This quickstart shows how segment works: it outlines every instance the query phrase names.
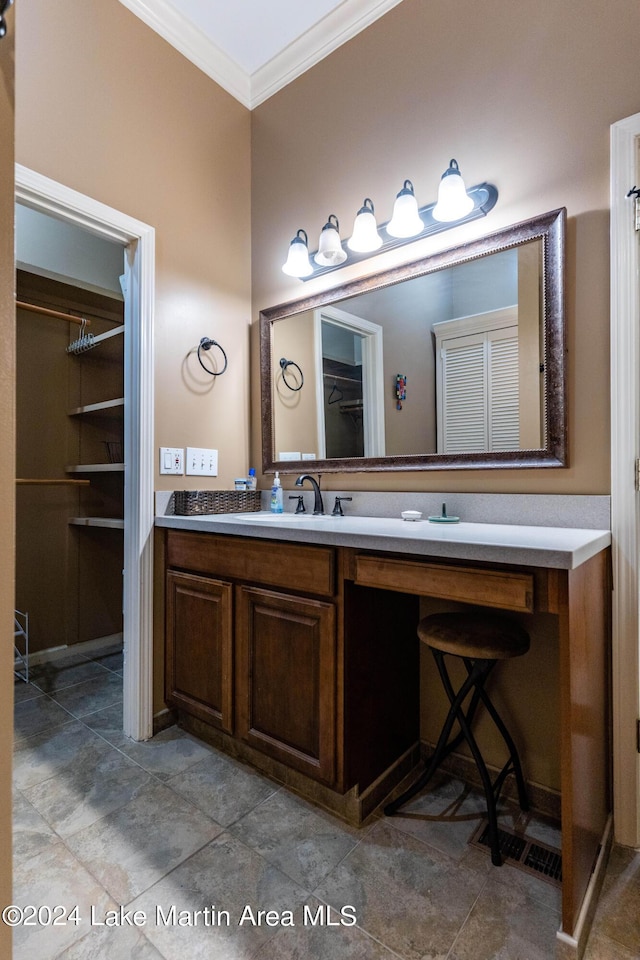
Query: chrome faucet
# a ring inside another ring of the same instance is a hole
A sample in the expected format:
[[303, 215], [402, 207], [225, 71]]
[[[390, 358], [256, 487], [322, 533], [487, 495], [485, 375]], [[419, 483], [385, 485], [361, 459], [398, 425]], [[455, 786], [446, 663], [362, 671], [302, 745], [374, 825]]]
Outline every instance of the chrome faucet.
[[313, 515], [324, 515], [324, 507], [322, 497], [320, 490], [319, 483], [310, 475], [305, 474], [298, 477], [295, 482], [295, 485], [301, 487], [306, 479], [312, 484], [314, 492], [314, 504]]

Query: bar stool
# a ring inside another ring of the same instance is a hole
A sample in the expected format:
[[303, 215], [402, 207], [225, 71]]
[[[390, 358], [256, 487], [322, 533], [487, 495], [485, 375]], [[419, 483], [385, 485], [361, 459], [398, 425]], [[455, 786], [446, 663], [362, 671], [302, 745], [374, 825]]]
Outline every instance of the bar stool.
[[[497, 804], [503, 783], [510, 772], [514, 772], [520, 806], [525, 812], [529, 807], [527, 793], [517, 749], [508, 731], [485, 690], [486, 681], [498, 661], [523, 655], [529, 650], [529, 636], [520, 625], [502, 616], [482, 613], [453, 612], [431, 615], [420, 621], [417, 631], [421, 641], [431, 648], [445, 690], [451, 705], [434, 752], [418, 780], [403, 794], [384, 808], [385, 815], [393, 815], [428, 783], [444, 759], [466, 739], [479, 772], [484, 789], [489, 827], [488, 834], [492, 861], [495, 866], [501, 865], [497, 821]], [[476, 710], [481, 700], [503, 738], [509, 753], [509, 758], [493, 783], [471, 728]], [[456, 694], [449, 677], [444, 659], [445, 654], [462, 659], [467, 671], [467, 676]], [[460, 728], [458, 734], [450, 741], [451, 732], [456, 720]], [[471, 697], [466, 712], [463, 705], [470, 693]]]

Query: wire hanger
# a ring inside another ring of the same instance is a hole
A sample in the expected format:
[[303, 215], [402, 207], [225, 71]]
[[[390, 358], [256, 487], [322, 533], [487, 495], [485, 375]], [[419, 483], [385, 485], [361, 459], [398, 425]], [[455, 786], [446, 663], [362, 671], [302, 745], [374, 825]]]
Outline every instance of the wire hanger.
[[[330, 405], [339, 402], [343, 399], [344, 395], [342, 390], [337, 387], [337, 382], [334, 378], [334, 382], [330, 393], [328, 399], [327, 403]], [[333, 397], [335, 393], [337, 396]]]
[[80, 333], [79, 337], [70, 343], [65, 351], [69, 354], [78, 355], [92, 349], [95, 345], [95, 339], [93, 334], [87, 332], [87, 320], [82, 317], [80, 328]]

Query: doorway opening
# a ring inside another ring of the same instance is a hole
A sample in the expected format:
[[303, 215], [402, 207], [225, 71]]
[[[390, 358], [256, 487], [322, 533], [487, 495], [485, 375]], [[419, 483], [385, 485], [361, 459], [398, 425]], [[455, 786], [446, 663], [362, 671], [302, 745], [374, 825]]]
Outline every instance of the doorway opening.
[[640, 455], [640, 282], [640, 233], [635, 230], [633, 200], [629, 195], [630, 188], [639, 181], [640, 169], [640, 113], [614, 124], [611, 129], [611, 506], [612, 554], [613, 575], [612, 634], [613, 787], [615, 839], [620, 843], [633, 847], [640, 845], [640, 755], [638, 751], [638, 718], [640, 714], [640, 517], [637, 473]]
[[[118, 281], [124, 258], [124, 247], [100, 241], [97, 263], [112, 268], [104, 277], [114, 288], [98, 292], [87, 288], [87, 271], [74, 264], [67, 241], [75, 238], [84, 250], [99, 241], [74, 226], [61, 238], [56, 220], [18, 205], [16, 209], [17, 296], [16, 329], [16, 609], [29, 615], [29, 652], [27, 665], [55, 651], [79, 653], [90, 643], [116, 648], [122, 645], [122, 589], [125, 467], [123, 453], [125, 400], [123, 386], [124, 304]], [[54, 253], [64, 253], [69, 277], [53, 279], [47, 263], [48, 240], [40, 253], [32, 248], [51, 230]]]
[[385, 455], [384, 430], [384, 399], [382, 326], [334, 307], [324, 307], [314, 312], [316, 370], [318, 454], [321, 459], [328, 458], [378, 457]]
[[124, 249], [124, 270], [122, 281], [124, 301], [122, 394], [124, 407], [122, 451], [112, 450], [114, 456], [121, 452], [125, 479], [123, 493], [123, 560], [122, 621], [124, 646], [123, 709], [124, 734], [136, 740], [148, 739], [153, 733], [152, 678], [152, 541], [154, 512], [153, 503], [153, 362], [154, 230], [147, 225], [20, 165], [16, 165], [16, 202], [22, 206], [47, 215], [64, 224], [83, 229], [93, 236], [118, 244]]

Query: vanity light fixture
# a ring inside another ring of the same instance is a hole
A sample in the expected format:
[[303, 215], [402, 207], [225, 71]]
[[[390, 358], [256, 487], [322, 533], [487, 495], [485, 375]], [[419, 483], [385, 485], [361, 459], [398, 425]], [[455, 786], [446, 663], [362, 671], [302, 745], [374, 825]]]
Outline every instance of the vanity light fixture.
[[303, 229], [299, 229], [295, 237], [291, 240], [287, 259], [285, 263], [282, 267], [282, 271], [286, 274], [293, 277], [303, 278], [308, 276], [313, 273], [313, 267], [309, 259], [308, 242], [308, 235]]
[[353, 233], [347, 243], [349, 249], [357, 253], [369, 253], [377, 250], [382, 246], [383, 241], [378, 232], [373, 201], [369, 198], [365, 198], [363, 205], [358, 212], [355, 219]]
[[321, 266], [337, 266], [343, 263], [347, 257], [347, 253], [342, 247], [339, 234], [339, 222], [335, 214], [330, 214], [320, 234], [319, 247], [314, 257], [315, 262]]
[[5, 13], [12, 4], [14, 0], [0, 0], [0, 39], [4, 38], [7, 32], [5, 17]]
[[492, 210], [498, 200], [498, 192], [495, 186], [485, 182], [466, 189], [456, 160], [452, 159], [440, 182], [437, 202], [418, 207], [412, 181], [405, 180], [402, 188], [396, 196], [392, 220], [377, 226], [373, 201], [367, 197], [355, 218], [353, 234], [345, 244], [340, 241], [338, 217], [332, 213], [320, 234], [319, 248], [310, 263], [306, 232], [300, 228], [291, 242], [287, 261], [282, 268], [286, 274], [305, 280], [363, 260], [375, 253], [389, 250], [417, 239], [424, 238], [485, 216]]
[[474, 202], [467, 192], [456, 159], [451, 159], [449, 167], [442, 175], [439, 187], [437, 203], [432, 211], [432, 216], [436, 221], [445, 222], [451, 222], [462, 219], [473, 210]]
[[418, 206], [412, 182], [408, 179], [404, 181], [402, 190], [397, 195], [394, 205], [392, 218], [386, 227], [386, 231], [390, 236], [400, 238], [409, 238], [419, 235], [424, 229], [425, 225], [418, 213]]

